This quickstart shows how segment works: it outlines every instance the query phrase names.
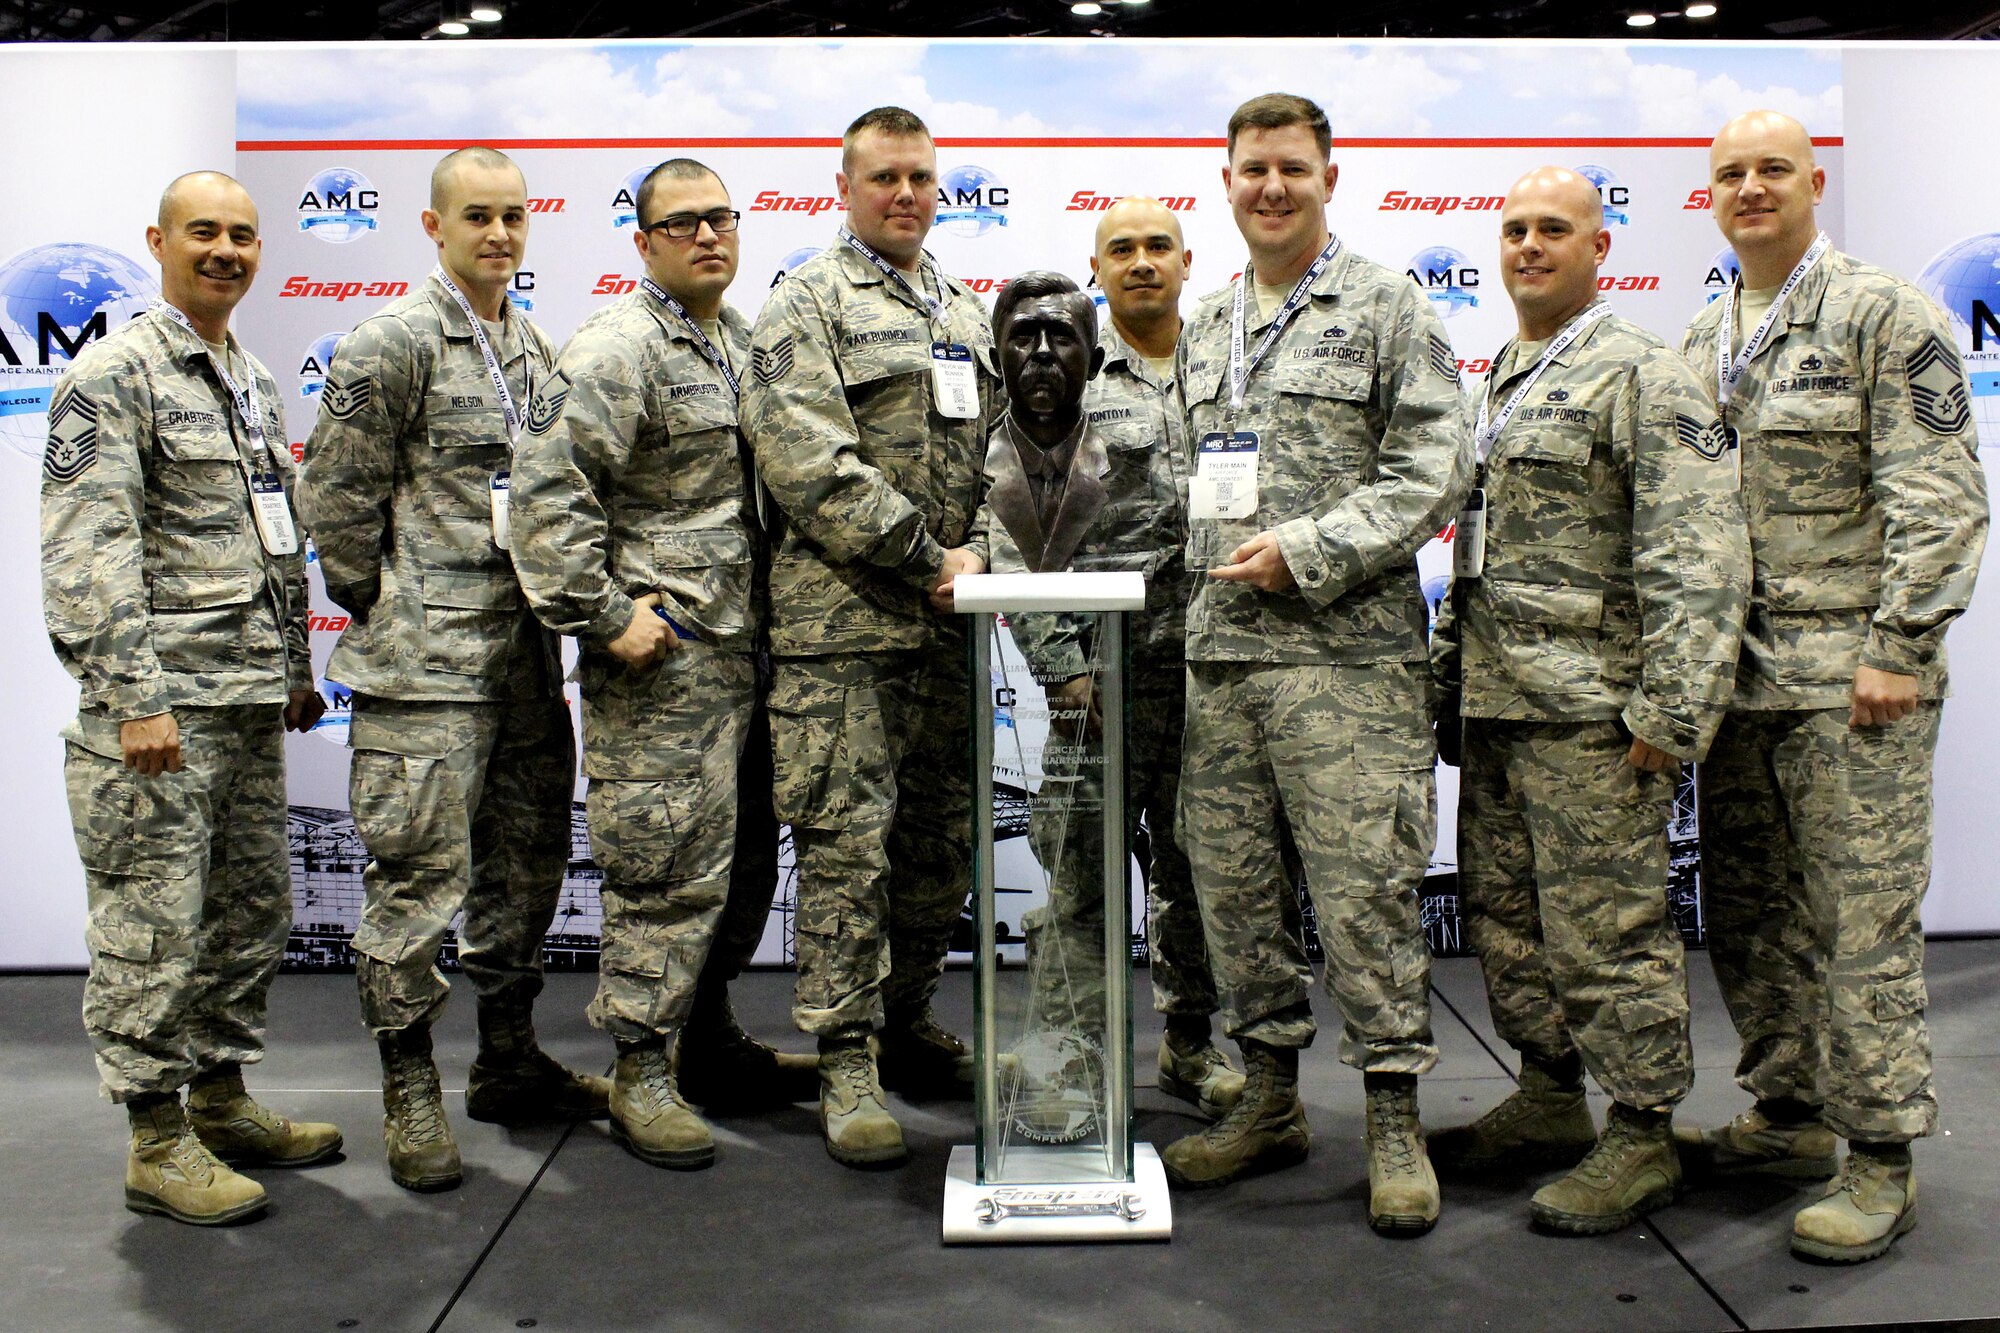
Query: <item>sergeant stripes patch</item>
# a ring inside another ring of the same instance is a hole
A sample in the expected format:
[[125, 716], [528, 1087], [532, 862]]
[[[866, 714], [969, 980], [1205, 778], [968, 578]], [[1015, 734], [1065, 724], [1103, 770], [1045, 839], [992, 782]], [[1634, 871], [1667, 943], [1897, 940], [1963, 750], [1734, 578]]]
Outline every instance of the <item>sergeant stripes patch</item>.
[[1459, 375], [1455, 355], [1448, 341], [1438, 334], [1432, 332], [1428, 337], [1427, 359], [1431, 367], [1442, 377], [1455, 384], [1459, 382]]
[[92, 466], [97, 459], [97, 429], [98, 409], [82, 392], [73, 391], [63, 396], [51, 411], [49, 417], [49, 434], [45, 452], [44, 471], [50, 480], [60, 483], [70, 482]]
[[540, 385], [530, 405], [524, 424], [527, 433], [539, 436], [545, 434], [560, 418], [574, 382], [563, 372], [559, 370]]
[[757, 348], [753, 350], [753, 367], [755, 376], [760, 383], [768, 385], [774, 383], [789, 373], [794, 363], [794, 338], [788, 333], [769, 348]]
[[1964, 430], [1971, 419], [1971, 410], [1958, 350], [1933, 333], [1908, 361], [1906, 367], [1913, 414], [1920, 424], [1938, 434], [1954, 435]]
[[1719, 420], [1711, 420], [1705, 423], [1683, 414], [1676, 414], [1674, 422], [1676, 436], [1680, 444], [1710, 461], [1719, 461], [1729, 449], [1728, 437]]
[[373, 377], [361, 376], [342, 382], [328, 379], [322, 393], [322, 410], [330, 419], [343, 421], [352, 417], [372, 401], [374, 386]]

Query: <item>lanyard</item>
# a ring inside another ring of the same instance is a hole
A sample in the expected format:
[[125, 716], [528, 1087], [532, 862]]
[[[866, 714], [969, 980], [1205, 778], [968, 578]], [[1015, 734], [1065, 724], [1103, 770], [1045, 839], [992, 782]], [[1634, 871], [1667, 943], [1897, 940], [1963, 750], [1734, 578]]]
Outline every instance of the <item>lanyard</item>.
[[1830, 237], [1821, 231], [1780, 289], [1757, 329], [1748, 337], [1732, 363], [1729, 351], [1731, 337], [1734, 329], [1737, 297], [1742, 281], [1740, 273], [1723, 295], [1718, 335], [1717, 373], [1718, 377], [1717, 399], [1721, 413], [1725, 415], [1737, 385], [1754, 357], [1761, 348], [1785, 307], [1787, 299], [1830, 248]]
[[169, 303], [161, 301], [154, 308], [203, 342], [205, 354], [229, 394], [234, 410], [244, 427], [261, 470], [272, 470], [274, 465], [266, 438], [255, 390], [255, 375], [250, 375], [246, 384], [240, 386], [229, 372], [225, 358], [219, 360], [206, 349], [206, 341], [184, 313]]
[[887, 278], [895, 282], [922, 305], [929, 317], [937, 319], [943, 312], [943, 302], [924, 293], [911, 284], [906, 276], [883, 258], [851, 231], [843, 229], [840, 236], [846, 244], [860, 254]]
[[1244, 404], [1244, 394], [1249, 375], [1279, 337], [1291, 318], [1305, 301], [1312, 286], [1329, 267], [1340, 251], [1342, 243], [1338, 236], [1332, 236], [1274, 316], [1266, 334], [1253, 353], [1246, 359], [1244, 350], [1245, 338], [1245, 294], [1250, 278], [1249, 271], [1238, 277], [1232, 307], [1230, 367], [1231, 407], [1239, 410]]
[[1497, 418], [1489, 421], [1492, 400], [1490, 392], [1482, 394], [1475, 432], [1476, 458], [1482, 464], [1516, 410], [1548, 367], [1563, 352], [1599, 321], [1613, 313], [1611, 307], [1600, 301], [1596, 301], [1568, 324], [1549, 342], [1535, 365], [1504, 404]]
[[647, 276], [643, 276], [640, 283], [648, 293], [667, 308], [685, 327], [700, 352], [715, 365], [722, 374], [732, 394], [740, 392], [739, 381], [725, 357], [714, 345], [681, 303]]
[[484, 361], [486, 371], [500, 401], [511, 445], [517, 442], [521, 429], [521, 418], [513, 395], [506, 381], [502, 365], [486, 334], [484, 326], [465, 296], [440, 263], [433, 275], [456, 302], [469, 322], [475, 341]]

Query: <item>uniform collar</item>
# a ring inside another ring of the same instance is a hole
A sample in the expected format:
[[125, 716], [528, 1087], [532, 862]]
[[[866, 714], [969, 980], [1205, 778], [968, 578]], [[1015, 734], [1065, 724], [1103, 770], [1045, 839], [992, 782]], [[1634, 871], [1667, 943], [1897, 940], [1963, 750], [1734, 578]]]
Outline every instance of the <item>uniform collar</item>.
[[[168, 342], [175, 358], [182, 361], [205, 361], [208, 356], [208, 344], [196, 332], [163, 313], [156, 313], [155, 322]], [[224, 345], [229, 352], [244, 358], [247, 364], [247, 357], [233, 331], [226, 329]], [[160, 305], [169, 304], [161, 297]]]
[[[474, 334], [464, 312], [433, 272], [425, 281], [424, 293], [440, 311], [441, 330], [445, 337], [472, 342]], [[526, 354], [529, 339], [518, 329], [514, 328], [514, 322], [522, 317], [512, 306], [512, 302], [503, 297], [501, 324], [515, 334], [510, 340], [513, 349], [502, 358], [509, 363]]]
[[[1352, 250], [1344, 243], [1335, 259], [1308, 289], [1314, 302], [1324, 298], [1338, 301], [1345, 272]], [[1277, 311], [1265, 311], [1254, 287], [1258, 280], [1254, 272], [1254, 261], [1246, 260], [1242, 281], [1251, 287], [1246, 292], [1246, 332], [1265, 329]], [[1310, 302], [1300, 307], [1301, 311], [1309, 308]], [[1254, 319], [1250, 314], [1252, 307], [1256, 311]]]
[[1156, 383], [1152, 366], [1149, 360], [1121, 336], [1107, 311], [1099, 342], [1106, 354], [1101, 374], [1122, 363], [1127, 373], [1155, 388], [1165, 387]]
[[[881, 285], [891, 287], [903, 301], [911, 302], [910, 294], [902, 289], [904, 284], [891, 284], [885, 275], [843, 239], [850, 229], [843, 227], [837, 233], [833, 247], [847, 277], [857, 285]], [[951, 295], [949, 285], [943, 278], [934, 256], [927, 249], [920, 252], [920, 272], [916, 275], [901, 273], [906, 283], [920, 291], [934, 289], [947, 304]]]

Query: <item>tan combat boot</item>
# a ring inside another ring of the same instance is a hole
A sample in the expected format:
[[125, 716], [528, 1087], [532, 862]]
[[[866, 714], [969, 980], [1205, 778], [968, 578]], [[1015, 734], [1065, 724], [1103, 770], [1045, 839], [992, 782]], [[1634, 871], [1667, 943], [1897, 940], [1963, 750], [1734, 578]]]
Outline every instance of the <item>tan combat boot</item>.
[[1241, 1099], [1246, 1085], [1245, 1076], [1234, 1068], [1206, 1034], [1207, 1018], [1201, 1020], [1201, 1031], [1180, 1032], [1174, 1017], [1170, 1017], [1159, 1048], [1158, 1089], [1163, 1093], [1189, 1103], [1210, 1120], [1218, 1119]]
[[674, 1170], [696, 1170], [712, 1166], [715, 1155], [714, 1140], [709, 1128], [681, 1097], [676, 1086], [663, 1039], [632, 1043], [620, 1042], [609, 1109], [612, 1133], [633, 1155], [650, 1164]]
[[1671, 1111], [1642, 1111], [1613, 1102], [1608, 1113], [1605, 1129], [1590, 1154], [1568, 1175], [1536, 1192], [1531, 1201], [1531, 1217], [1537, 1225], [1567, 1235], [1594, 1235], [1620, 1230], [1675, 1199], [1682, 1183], [1682, 1171], [1671, 1128]]
[[540, 1047], [534, 1029], [530, 1004], [480, 997], [478, 1005], [479, 1048], [467, 1080], [466, 1113], [475, 1120], [511, 1126], [567, 1121], [581, 1117], [600, 1118], [606, 1115], [612, 1084], [601, 1076], [581, 1074], [564, 1067]]
[[905, 1162], [908, 1155], [900, 1126], [887, 1109], [874, 1062], [865, 1038], [820, 1039], [819, 1073], [821, 1081], [820, 1111], [828, 1154], [844, 1165], [867, 1168], [891, 1167]]
[[163, 1216], [192, 1225], [221, 1225], [253, 1217], [264, 1211], [268, 1201], [264, 1188], [218, 1161], [190, 1129], [177, 1093], [132, 1100], [127, 1106], [132, 1135], [125, 1182], [125, 1205], [134, 1212]]
[[1428, 1136], [1429, 1157], [1440, 1171], [1465, 1173], [1575, 1164], [1595, 1145], [1597, 1133], [1581, 1086], [1564, 1087], [1539, 1066], [1524, 1061], [1518, 1089], [1470, 1124], [1444, 1129]]
[[432, 1057], [431, 1039], [428, 1028], [413, 1028], [383, 1036], [377, 1040], [383, 1068], [384, 1132], [389, 1170], [396, 1185], [418, 1192], [437, 1192], [457, 1188], [462, 1178], [461, 1160], [444, 1112], [439, 1075]]
[[698, 992], [692, 1012], [677, 1039], [673, 1059], [678, 1090], [690, 1101], [714, 1113], [764, 1111], [817, 1098], [820, 1089], [817, 1056], [782, 1053], [750, 1037], [738, 1023], [725, 990], [717, 986], [713, 994]]
[[1755, 1106], [1716, 1129], [1677, 1128], [1673, 1133], [1682, 1164], [1689, 1177], [1753, 1175], [1792, 1179], [1827, 1179], [1838, 1169], [1838, 1142], [1832, 1130], [1816, 1119], [1790, 1123], [1773, 1120], [1761, 1106]]
[[929, 1005], [913, 1010], [891, 1010], [879, 1037], [880, 1058], [879, 1073], [881, 1087], [900, 1092], [907, 1097], [949, 1099], [972, 1097], [974, 1072], [972, 1055], [963, 1041], [937, 1023]]
[[1417, 1081], [1415, 1075], [1368, 1074], [1363, 1077], [1367, 1104], [1366, 1134], [1370, 1192], [1368, 1209], [1370, 1226], [1380, 1235], [1417, 1236], [1433, 1228], [1441, 1209], [1440, 1188], [1428, 1157], [1418, 1114]]
[[1223, 1118], [1200, 1133], [1168, 1145], [1161, 1157], [1171, 1184], [1184, 1188], [1214, 1188], [1247, 1177], [1300, 1164], [1309, 1156], [1310, 1134], [1297, 1090], [1298, 1051], [1294, 1048], [1275, 1048], [1253, 1040], [1244, 1042], [1246, 1080], [1244, 1092]]
[[294, 1122], [264, 1107], [246, 1092], [239, 1066], [230, 1064], [202, 1073], [190, 1084], [187, 1110], [192, 1129], [210, 1151], [223, 1163], [289, 1167], [318, 1163], [339, 1152], [343, 1145], [342, 1133], [332, 1124], [317, 1122]]
[[1909, 1147], [1905, 1144], [1870, 1145], [1852, 1143], [1842, 1169], [1821, 1200], [1796, 1214], [1791, 1249], [1796, 1254], [1828, 1262], [1853, 1263], [1871, 1260], [1885, 1253], [1896, 1239], [1915, 1227], [1917, 1194]]

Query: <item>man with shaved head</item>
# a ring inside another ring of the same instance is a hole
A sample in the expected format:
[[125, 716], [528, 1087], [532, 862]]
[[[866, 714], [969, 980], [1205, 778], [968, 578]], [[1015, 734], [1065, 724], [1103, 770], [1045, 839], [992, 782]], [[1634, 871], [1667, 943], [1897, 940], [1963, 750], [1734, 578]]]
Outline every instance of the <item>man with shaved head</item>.
[[[1672, 347], [1616, 315], [1599, 296], [1598, 275], [1611, 247], [1597, 188], [1574, 172], [1550, 166], [1524, 175], [1507, 194], [1500, 226], [1501, 270], [1519, 325], [1476, 394], [1476, 487], [1456, 532], [1454, 579], [1432, 638], [1440, 753], [1460, 767], [1459, 890], [1469, 936], [1482, 962], [1496, 1032], [1523, 1056], [1518, 1090], [1474, 1123], [1431, 1136], [1438, 1168], [1463, 1172], [1582, 1160], [1569, 1175], [1535, 1193], [1530, 1209], [1537, 1224], [1568, 1235], [1615, 1231], [1674, 1198], [1681, 1179], [1670, 1116], [1693, 1082], [1683, 950], [1668, 898], [1668, 833], [1680, 763], [1702, 757], [1729, 697], [1750, 567], [1733, 459], [1698, 378]], [[1612, 1100], [1602, 1135], [1596, 1134], [1583, 1092], [1586, 1068]]]
[[1835, 251], [1815, 220], [1826, 178], [1804, 126], [1773, 111], [1753, 111], [1726, 124], [1710, 148], [1712, 210], [1740, 265], [1740, 279], [1690, 324], [1683, 348], [1715, 396], [1728, 436], [1737, 443], [1756, 570], [1733, 700], [1700, 777], [1703, 876], [1711, 959], [1742, 1043], [1736, 1079], [1757, 1101], [1723, 1128], [1681, 1132], [1684, 1160], [1703, 1172], [1805, 1178], [1835, 1175], [1838, 1135], [1850, 1148], [1824, 1198], [1795, 1215], [1792, 1250], [1810, 1258], [1849, 1262], [1876, 1258], [1915, 1222], [1910, 1143], [1938, 1123], [1926, 1029], [1920, 908], [1930, 871], [1932, 763], [1947, 684], [1945, 630], [1969, 603], [1989, 517], [1967, 383], [1952, 332], [1937, 308], [1908, 282]]
[[364, 1020], [378, 1043], [384, 1073], [385, 1136], [392, 1179], [413, 1191], [449, 1190], [460, 1182], [460, 1158], [443, 1109], [430, 1032], [449, 990], [436, 964], [449, 922], [463, 909], [458, 959], [478, 994], [479, 1050], [467, 1081], [467, 1114], [506, 1125], [606, 1113], [608, 1083], [567, 1070], [538, 1047], [531, 1007], [542, 986], [541, 943], [556, 910], [571, 846], [574, 745], [556, 638], [532, 615], [509, 559], [508, 501], [514, 444], [555, 359], [550, 341], [506, 299], [527, 242], [529, 215], [522, 173], [503, 153], [471, 146], [439, 162], [421, 221], [440, 258], [424, 287], [365, 321], [338, 344], [305, 458], [301, 497], [329, 596], [352, 615], [327, 671], [353, 691], [350, 794], [357, 830], [370, 852], [363, 917], [353, 941]]
[[162, 271], [160, 303], [79, 353], [53, 394], [41, 496], [42, 575], [46, 621], [58, 659], [81, 686], [78, 717], [64, 729], [66, 785], [87, 888], [90, 965], [82, 1010], [106, 1096], [126, 1106], [132, 1131], [124, 1194], [128, 1208], [205, 1226], [245, 1219], [266, 1208], [263, 1187], [225, 1165], [298, 1166], [328, 1158], [343, 1142], [333, 1125], [289, 1122], [246, 1092], [240, 1067], [262, 1059], [267, 995], [288, 935], [291, 905], [282, 730], [308, 730], [323, 712], [307, 653], [305, 561], [290, 503], [292, 476], [274, 380], [227, 328], [257, 272], [261, 251], [256, 209], [241, 185], [221, 172], [193, 172], [168, 186], [146, 240]]

